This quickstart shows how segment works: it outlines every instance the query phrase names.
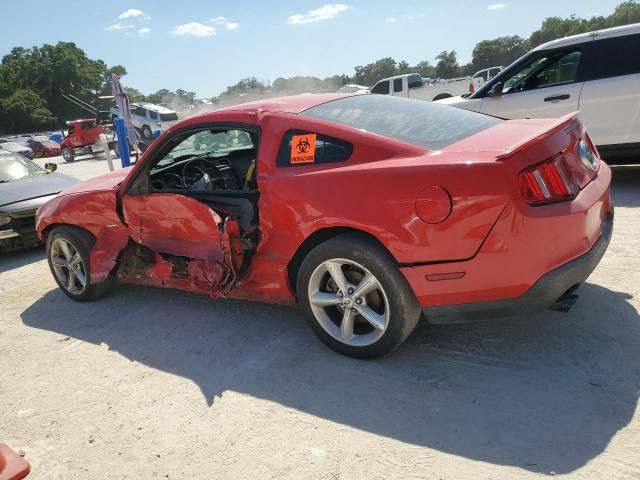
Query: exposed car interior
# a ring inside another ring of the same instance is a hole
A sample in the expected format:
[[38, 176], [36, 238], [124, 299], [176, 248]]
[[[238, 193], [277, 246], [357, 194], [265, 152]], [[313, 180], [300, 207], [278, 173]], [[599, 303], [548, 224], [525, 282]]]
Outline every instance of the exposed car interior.
[[[170, 192], [179, 193], [201, 201], [218, 213], [223, 219], [230, 216], [236, 219], [245, 238], [250, 239], [257, 235], [258, 213], [258, 200], [256, 158], [257, 154], [258, 136], [257, 132], [250, 130], [220, 128], [186, 132], [173, 138], [169, 147], [150, 168], [150, 192]], [[257, 236], [252, 243], [257, 242]]]

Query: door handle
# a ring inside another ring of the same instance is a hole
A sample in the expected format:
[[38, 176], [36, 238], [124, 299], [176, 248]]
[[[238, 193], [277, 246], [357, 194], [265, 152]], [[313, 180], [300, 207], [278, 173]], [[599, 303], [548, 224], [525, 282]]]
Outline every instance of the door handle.
[[569, 99], [571, 95], [567, 94], [563, 94], [561, 95], [548, 97], [543, 100], [546, 102], [555, 102]]

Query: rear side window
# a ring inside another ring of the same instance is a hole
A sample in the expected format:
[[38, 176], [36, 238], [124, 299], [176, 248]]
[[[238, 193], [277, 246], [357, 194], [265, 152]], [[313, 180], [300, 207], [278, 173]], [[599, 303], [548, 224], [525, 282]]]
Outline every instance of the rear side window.
[[353, 151], [353, 145], [349, 142], [332, 137], [301, 130], [289, 130], [284, 136], [278, 153], [276, 165], [280, 167], [288, 167], [304, 165], [321, 164], [347, 161], [350, 158]]
[[303, 112], [303, 115], [341, 124], [419, 146], [429, 150], [438, 150], [502, 122], [502, 120], [478, 113], [435, 103], [398, 97], [371, 95], [358, 95], [328, 102], [311, 108]]
[[147, 116], [147, 112], [145, 108], [141, 107], [136, 107], [134, 112], [136, 115], [145, 117]]
[[585, 80], [594, 80], [640, 73], [640, 34], [636, 34], [593, 41], [589, 47], [591, 60], [585, 74]]
[[82, 122], [81, 125], [81, 129], [86, 130], [84, 129], [89, 129], [96, 128], [96, 123], [94, 122]]
[[160, 114], [160, 117], [161, 121], [177, 121], [178, 119], [178, 117], [176, 113], [170, 113], [166, 114]]
[[423, 87], [423, 81], [421, 76], [416, 74], [412, 74], [407, 77], [408, 84], [408, 88], [410, 89]]
[[402, 78], [397, 78], [399, 79], [394, 79], [393, 86], [394, 84], [394, 92], [401, 92], [402, 90]]
[[371, 91], [371, 93], [376, 94], [389, 94], [390, 92], [390, 81], [386, 80], [388, 81], [382, 81], [375, 85]]

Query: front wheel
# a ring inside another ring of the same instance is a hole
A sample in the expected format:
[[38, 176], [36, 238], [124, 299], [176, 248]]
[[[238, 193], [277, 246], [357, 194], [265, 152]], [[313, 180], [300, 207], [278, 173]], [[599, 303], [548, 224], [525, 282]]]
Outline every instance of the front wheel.
[[56, 282], [65, 295], [78, 302], [93, 300], [105, 294], [112, 289], [115, 283], [115, 275], [110, 275], [105, 281], [98, 283], [90, 283], [90, 252], [93, 245], [93, 237], [86, 231], [76, 227], [66, 226], [59, 226], [49, 233], [47, 240], [47, 257], [50, 269]]
[[65, 162], [69, 163], [74, 161], [73, 151], [70, 148], [64, 147], [61, 150], [61, 152], [62, 156]]
[[142, 134], [144, 138], [151, 138], [153, 134], [151, 128], [147, 125], [143, 125], [142, 130]]
[[421, 310], [413, 292], [391, 256], [373, 240], [357, 235], [341, 235], [318, 246], [309, 253], [302, 263], [297, 282], [297, 293], [312, 330], [326, 344], [339, 353], [358, 358], [374, 358], [390, 352], [402, 343], [414, 329], [420, 317]]

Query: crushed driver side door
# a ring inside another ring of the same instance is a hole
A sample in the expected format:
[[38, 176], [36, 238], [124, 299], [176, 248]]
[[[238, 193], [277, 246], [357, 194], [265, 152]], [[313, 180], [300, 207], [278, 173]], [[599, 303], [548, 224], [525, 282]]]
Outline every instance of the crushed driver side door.
[[125, 251], [119, 274], [122, 281], [206, 293], [215, 297], [227, 293], [234, 286], [239, 261], [237, 252], [233, 251], [231, 237], [236, 235], [239, 230], [236, 221], [230, 218], [223, 220], [220, 215], [206, 205], [185, 195], [158, 192], [136, 195], [125, 195], [122, 200], [124, 218], [132, 241]]

